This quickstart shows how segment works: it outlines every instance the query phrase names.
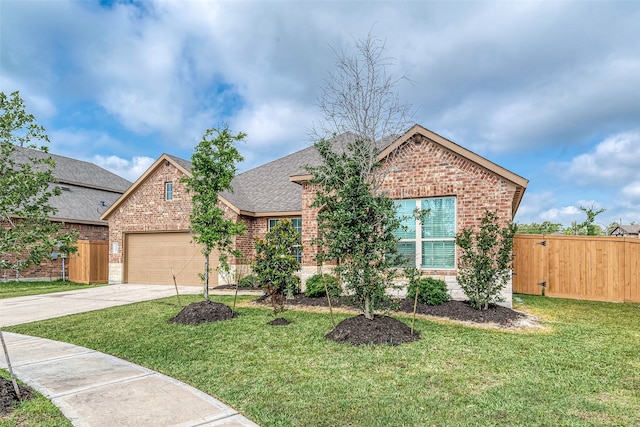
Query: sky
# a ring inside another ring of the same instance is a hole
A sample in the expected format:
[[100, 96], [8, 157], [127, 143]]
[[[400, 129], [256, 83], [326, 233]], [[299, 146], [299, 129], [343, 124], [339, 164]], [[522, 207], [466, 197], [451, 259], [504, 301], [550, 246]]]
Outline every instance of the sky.
[[0, 0], [0, 90], [8, 94], [18, 89], [29, 110], [48, 131], [51, 153], [91, 161], [134, 182], [163, 152], [188, 159], [207, 128], [229, 126], [232, 132], [248, 133], [238, 148], [245, 159], [238, 167], [244, 171], [312, 145], [311, 128], [324, 118], [317, 101], [329, 72], [335, 71], [336, 52], [353, 52], [354, 41], [364, 39], [370, 33], [384, 42], [387, 56], [394, 59], [387, 71], [396, 76], [409, 76], [397, 86], [399, 98], [414, 107], [413, 121], [529, 180], [529, 184], [515, 219], [519, 223], [550, 221], [566, 225], [586, 218], [579, 206], [607, 209], [595, 219], [597, 224], [640, 222], [640, 1], [235, 1], [176, 0], [144, 1]]

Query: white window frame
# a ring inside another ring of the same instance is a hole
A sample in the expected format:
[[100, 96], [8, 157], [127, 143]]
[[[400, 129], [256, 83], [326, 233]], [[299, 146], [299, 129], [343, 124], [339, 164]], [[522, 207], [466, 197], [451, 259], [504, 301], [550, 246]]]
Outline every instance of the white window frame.
[[168, 201], [172, 201], [173, 199], [173, 182], [168, 181], [166, 182], [165, 183], [165, 200]]
[[[454, 204], [454, 225], [453, 236], [449, 237], [425, 238], [422, 235], [422, 221], [419, 219], [415, 219], [415, 236], [412, 238], [403, 238], [399, 239], [399, 243], [407, 242], [414, 243], [415, 251], [415, 267], [420, 270], [456, 270], [457, 260], [455, 246], [455, 235], [457, 231], [457, 199], [451, 195], [446, 197], [441, 197], [414, 199], [410, 199], [396, 200], [396, 203], [403, 202], [414, 202], [415, 204], [414, 208], [418, 209], [422, 209], [422, 202], [426, 200], [447, 199], [452, 199]], [[423, 250], [423, 242], [454, 242], [453, 264], [451, 267], [435, 266], [422, 266]]]

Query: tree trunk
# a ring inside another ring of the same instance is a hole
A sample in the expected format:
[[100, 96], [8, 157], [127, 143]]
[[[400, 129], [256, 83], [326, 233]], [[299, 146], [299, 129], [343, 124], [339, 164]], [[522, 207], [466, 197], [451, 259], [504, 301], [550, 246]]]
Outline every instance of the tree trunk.
[[209, 262], [210, 254], [208, 249], [205, 254], [205, 262], [204, 283], [204, 299], [209, 302], [209, 292], [208, 288], [209, 280]]
[[364, 300], [364, 314], [365, 318], [369, 320], [373, 320], [373, 314], [371, 309], [370, 298], [371, 297], [366, 296]]
[[19, 401], [22, 401], [22, 397], [18, 386], [16, 381], [11, 362], [9, 356], [8, 350], [5, 342], [3, 334], [0, 328], [0, 340], [4, 351], [5, 357], [7, 363], [8, 369], [14, 390]]

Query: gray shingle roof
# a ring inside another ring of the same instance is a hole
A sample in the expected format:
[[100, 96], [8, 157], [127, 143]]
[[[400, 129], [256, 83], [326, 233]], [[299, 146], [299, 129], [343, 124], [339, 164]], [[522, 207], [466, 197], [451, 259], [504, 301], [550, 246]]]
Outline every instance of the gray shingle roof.
[[[292, 175], [308, 174], [304, 166], [318, 166], [322, 160], [313, 145], [301, 150], [252, 169], [237, 175], [232, 181], [233, 192], [224, 192], [220, 195], [241, 210], [255, 213], [276, 212], [297, 212], [302, 210], [302, 186], [289, 180]], [[334, 149], [339, 152], [343, 150], [346, 142], [353, 141], [355, 137], [351, 132], [333, 138]], [[192, 166], [189, 161], [172, 156], [168, 156], [190, 172]], [[386, 147], [396, 138], [387, 138], [380, 143], [380, 147]]]
[[104, 221], [99, 218], [110, 205], [114, 203], [130, 186], [131, 182], [92, 163], [21, 147], [17, 147], [14, 157], [17, 162], [24, 163], [30, 158], [42, 158], [51, 157], [56, 164], [53, 174], [58, 182], [52, 185], [57, 185], [63, 190], [61, 196], [55, 196], [50, 199], [50, 205], [59, 211], [51, 218], [68, 222], [86, 222], [106, 225], [108, 221]]

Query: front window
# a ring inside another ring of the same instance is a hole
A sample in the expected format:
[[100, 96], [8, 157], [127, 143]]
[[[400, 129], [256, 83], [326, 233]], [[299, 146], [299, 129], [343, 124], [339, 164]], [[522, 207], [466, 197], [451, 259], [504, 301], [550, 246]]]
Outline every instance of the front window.
[[[295, 231], [301, 236], [302, 230], [302, 218], [289, 218]], [[302, 261], [302, 246], [295, 246], [292, 250], [292, 252], [298, 262], [301, 263]], [[269, 219], [268, 226], [268, 230], [270, 231], [272, 227], [273, 227], [282, 219]]]
[[[414, 265], [418, 268], [425, 269], [455, 269], [455, 257], [456, 205], [454, 196], [440, 198], [405, 200], [396, 201], [397, 213], [401, 220], [403, 227], [396, 232], [396, 236], [399, 240], [398, 245], [398, 251], [405, 261], [405, 265]], [[414, 214], [416, 210], [429, 212], [421, 219], [416, 219]]]
[[171, 182], [166, 182], [165, 185], [165, 200], [170, 201], [173, 199], [173, 183]]

